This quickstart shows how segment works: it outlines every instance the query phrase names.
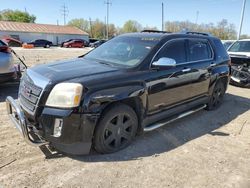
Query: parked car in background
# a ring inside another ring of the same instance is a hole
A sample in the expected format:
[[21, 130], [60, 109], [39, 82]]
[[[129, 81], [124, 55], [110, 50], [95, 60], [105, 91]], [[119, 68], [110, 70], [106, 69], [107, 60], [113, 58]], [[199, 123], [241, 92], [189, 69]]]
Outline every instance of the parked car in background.
[[234, 40], [222, 40], [222, 43], [226, 50], [236, 41]]
[[7, 44], [8, 44], [9, 47], [22, 47], [22, 42], [16, 39], [9, 37], [5, 37], [1, 40], [3, 41]]
[[64, 45], [65, 43], [67, 47], [67, 44], [66, 43], [74, 42], [78, 41], [82, 41], [80, 42], [84, 44], [83, 48], [84, 47], [88, 47], [89, 46], [89, 42], [87, 40], [79, 39], [71, 39], [67, 40], [63, 42], [62, 42], [60, 46], [63, 47], [64, 47]]
[[89, 41], [89, 43], [93, 43], [97, 41], [99, 41], [99, 40], [94, 38], [90, 38]]
[[35, 46], [33, 47], [40, 47], [49, 48], [54, 44], [52, 42], [47, 40], [42, 39], [39, 39], [32, 41], [26, 44], [31, 44]]
[[61, 46], [63, 47], [70, 48], [80, 48], [85, 47], [85, 45], [84, 40], [72, 39], [70, 40], [69, 40], [65, 42], [63, 42]]
[[230, 55], [231, 59], [232, 68], [231, 71], [232, 73], [230, 82], [231, 84], [243, 87], [250, 87], [250, 39], [244, 39], [246, 40], [241, 40], [237, 41], [231, 45], [228, 49], [228, 54]]
[[17, 71], [14, 65], [13, 58], [11, 51], [7, 44], [0, 40], [0, 83], [2, 83], [6, 81], [11, 80], [17, 77]]
[[99, 40], [93, 43], [90, 43], [90, 47], [95, 48], [96, 48], [106, 42], [108, 40]]
[[6, 100], [8, 115], [28, 143], [39, 146], [48, 144], [60, 151], [77, 155], [88, 154], [92, 148], [101, 153], [111, 153], [122, 149], [131, 144], [137, 134], [148, 132], [205, 108], [211, 110], [218, 108], [222, 103], [228, 85], [230, 73], [230, 58], [219, 39], [208, 34], [192, 32], [178, 33], [141, 33], [121, 34], [79, 58], [55, 63], [41, 65], [27, 69], [22, 78], [19, 90], [19, 100], [15, 101], [12, 97], [8, 96]]

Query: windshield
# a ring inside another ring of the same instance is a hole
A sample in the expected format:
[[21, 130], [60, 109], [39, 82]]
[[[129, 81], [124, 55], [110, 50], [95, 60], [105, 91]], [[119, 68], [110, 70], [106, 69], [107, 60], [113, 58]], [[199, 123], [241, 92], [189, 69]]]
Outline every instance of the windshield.
[[88, 59], [93, 59], [99, 61], [103, 63], [108, 63], [114, 65], [128, 67], [132, 67], [138, 65], [148, 54], [153, 47], [157, 44], [160, 39], [158, 38], [133, 37], [124, 36], [120, 36], [108, 41], [89, 53], [84, 57]]
[[250, 52], [250, 41], [238, 41], [234, 43], [228, 50], [230, 52]]

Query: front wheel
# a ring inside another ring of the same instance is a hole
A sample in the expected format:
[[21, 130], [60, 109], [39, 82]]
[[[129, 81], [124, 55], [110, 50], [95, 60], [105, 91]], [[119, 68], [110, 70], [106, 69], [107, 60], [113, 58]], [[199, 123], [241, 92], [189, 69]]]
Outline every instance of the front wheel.
[[212, 93], [210, 97], [209, 96], [209, 101], [207, 105], [207, 110], [214, 110], [218, 108], [221, 104], [223, 100], [225, 93], [225, 86], [222, 81], [219, 80], [215, 85]]
[[122, 149], [130, 145], [136, 134], [138, 126], [138, 121], [137, 116], [133, 109], [130, 107], [126, 105], [122, 104], [117, 104], [117, 105], [105, 112], [104, 113], [99, 122], [96, 129], [94, 137], [94, 147], [97, 152], [102, 153], [112, 153]]

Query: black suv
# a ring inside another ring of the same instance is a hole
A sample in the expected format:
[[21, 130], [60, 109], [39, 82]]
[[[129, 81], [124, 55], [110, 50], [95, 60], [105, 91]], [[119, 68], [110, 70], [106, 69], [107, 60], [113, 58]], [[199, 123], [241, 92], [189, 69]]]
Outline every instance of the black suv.
[[137, 134], [153, 130], [175, 120], [205, 108], [209, 110], [217, 108], [221, 103], [229, 82], [230, 64], [230, 59], [220, 40], [208, 34], [191, 32], [179, 33], [163, 33], [143, 32], [122, 35], [114, 38], [87, 54], [75, 59], [44, 65], [40, 65], [27, 70], [23, 76], [20, 85], [18, 103], [12, 97], [6, 97], [7, 109], [10, 117], [27, 142], [36, 145], [48, 144], [57, 150], [72, 154], [88, 154], [91, 148], [101, 153], [111, 153], [127, 147]]
[[54, 44], [50, 41], [42, 39], [37, 39], [39, 40], [35, 40], [28, 43], [29, 44], [33, 44], [35, 48], [36, 47], [40, 47], [49, 48]]

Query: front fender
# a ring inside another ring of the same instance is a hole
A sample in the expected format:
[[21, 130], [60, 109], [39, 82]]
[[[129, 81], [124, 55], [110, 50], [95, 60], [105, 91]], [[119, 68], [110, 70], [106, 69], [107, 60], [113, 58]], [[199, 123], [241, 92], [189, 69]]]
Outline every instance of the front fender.
[[105, 89], [93, 92], [86, 95], [83, 104], [83, 110], [84, 112], [93, 113], [100, 113], [102, 110], [104, 108], [109, 104], [113, 102], [119, 101], [135, 97], [139, 97], [143, 105], [146, 105], [146, 90], [144, 85], [127, 85], [129, 86], [124, 86], [120, 87]]

